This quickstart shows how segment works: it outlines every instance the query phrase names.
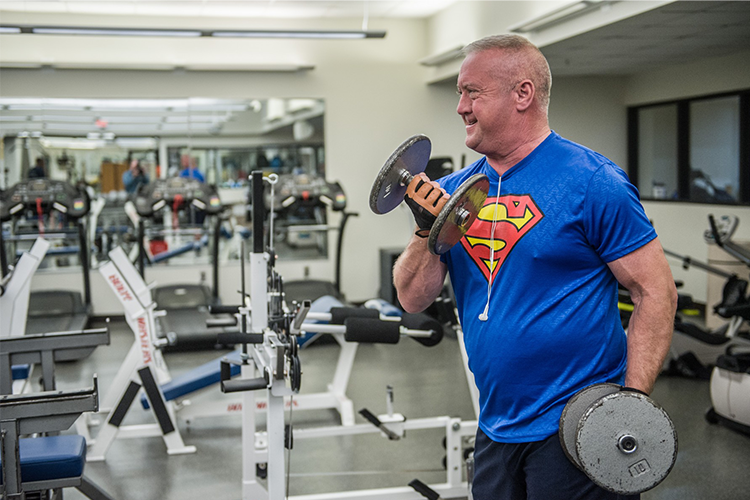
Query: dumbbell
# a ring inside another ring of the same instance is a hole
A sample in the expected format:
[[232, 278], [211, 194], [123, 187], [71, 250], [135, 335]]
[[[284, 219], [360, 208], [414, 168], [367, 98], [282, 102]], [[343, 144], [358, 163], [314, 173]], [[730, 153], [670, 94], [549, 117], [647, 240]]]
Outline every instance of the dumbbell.
[[569, 460], [595, 483], [605, 489], [621, 495], [635, 495], [653, 488], [665, 479], [674, 465], [677, 453], [677, 436], [672, 422], [665, 410], [644, 394], [609, 382], [590, 386], [576, 393], [565, 406], [560, 421], [559, 437], [564, 451]]
[[[431, 143], [428, 137], [421, 135], [415, 135], [403, 142], [392, 154], [381, 169], [372, 187], [369, 200], [371, 210], [376, 214], [385, 214], [396, 208], [404, 199], [410, 184], [416, 182], [415, 189], [423, 182], [417, 175], [425, 170], [431, 153]], [[429, 232], [428, 247], [431, 253], [438, 255], [445, 253], [463, 237], [475, 220], [487, 196], [489, 189], [489, 180], [484, 174], [475, 174], [460, 185], [441, 207], [421, 207], [436, 218]]]

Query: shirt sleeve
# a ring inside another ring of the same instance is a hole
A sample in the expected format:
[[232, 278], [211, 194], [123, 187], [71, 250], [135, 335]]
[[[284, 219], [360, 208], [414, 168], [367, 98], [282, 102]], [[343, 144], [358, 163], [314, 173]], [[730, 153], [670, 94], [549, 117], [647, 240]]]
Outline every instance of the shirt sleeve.
[[656, 233], [642, 206], [637, 189], [630, 181], [623, 170], [611, 163], [604, 163], [592, 177], [588, 187], [584, 204], [584, 220], [586, 237], [603, 261], [609, 263], [630, 253], [656, 238]]

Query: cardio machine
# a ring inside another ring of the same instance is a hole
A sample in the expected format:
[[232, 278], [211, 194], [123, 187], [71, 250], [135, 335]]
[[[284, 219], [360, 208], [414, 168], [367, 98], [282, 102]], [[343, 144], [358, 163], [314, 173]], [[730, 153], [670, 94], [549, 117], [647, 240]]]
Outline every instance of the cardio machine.
[[[347, 198], [339, 182], [328, 182], [321, 178], [289, 175], [279, 177], [278, 194], [271, 196], [270, 192], [265, 193], [265, 206], [267, 210], [273, 209], [277, 223], [274, 237], [279, 240], [279, 247], [302, 248], [308, 246], [325, 247], [328, 231], [335, 230], [337, 234], [334, 281], [314, 279], [292, 280], [284, 282], [284, 293], [289, 300], [314, 300], [324, 296], [332, 296], [339, 300], [344, 300], [340, 287], [341, 279], [341, 257], [344, 231], [349, 218], [359, 214], [346, 211]], [[340, 223], [334, 227], [327, 225], [326, 207], [335, 212], [341, 212]]]
[[[90, 209], [89, 197], [85, 189], [63, 181], [47, 179], [33, 179], [20, 182], [0, 193], [0, 221], [11, 223], [9, 237], [0, 231], [0, 265], [3, 277], [9, 273], [8, 246], [11, 250], [12, 260], [22, 251], [19, 244], [41, 237], [51, 241], [61, 241], [64, 245], [51, 248], [47, 251], [47, 256], [64, 257], [77, 254], [83, 278], [83, 296], [79, 291], [63, 290], [43, 290], [31, 292], [26, 333], [32, 334], [53, 331], [81, 331], [88, 325], [91, 307], [88, 242], [84, 219]], [[72, 240], [77, 240], [77, 245], [66, 245]], [[35, 225], [27, 224], [36, 217]]]
[[[156, 287], [153, 291], [153, 298], [160, 309], [167, 311], [167, 315], [157, 319], [162, 337], [173, 337], [173, 342], [163, 348], [164, 352], [182, 350], [215, 348], [217, 334], [224, 330], [205, 326], [210, 317], [209, 308], [220, 304], [218, 292], [218, 251], [221, 221], [219, 215], [224, 210], [215, 187], [190, 178], [175, 177], [166, 179], [157, 179], [139, 188], [133, 200], [139, 217], [138, 228], [138, 271], [144, 278], [147, 259], [153, 265], [198, 250], [206, 246], [210, 247], [212, 270], [212, 284], [210, 288], [203, 284], [175, 284]], [[192, 240], [175, 248], [166, 250], [149, 257], [143, 244], [147, 237], [155, 239], [186, 236]], [[165, 207], [170, 209], [171, 217], [165, 216], [166, 224], [157, 224], [156, 219]], [[211, 227], [206, 235], [205, 225]], [[148, 228], [144, 221], [149, 221]]]
[[[737, 431], [750, 434], [750, 371], [750, 347], [747, 343], [741, 344], [733, 341], [717, 359], [711, 375], [710, 390], [712, 406], [706, 413], [706, 418], [709, 423], [721, 423]], [[711, 214], [709, 220], [711, 228], [706, 234], [706, 239], [714, 243], [750, 268], [750, 251], [733, 242], [731, 238], [738, 224], [738, 218], [731, 216], [724, 216], [717, 223]], [[744, 284], [736, 287], [734, 303], [716, 306], [715, 311], [723, 317], [734, 317], [741, 321], [750, 320], [750, 298], [745, 295], [748, 282], [743, 280]]]

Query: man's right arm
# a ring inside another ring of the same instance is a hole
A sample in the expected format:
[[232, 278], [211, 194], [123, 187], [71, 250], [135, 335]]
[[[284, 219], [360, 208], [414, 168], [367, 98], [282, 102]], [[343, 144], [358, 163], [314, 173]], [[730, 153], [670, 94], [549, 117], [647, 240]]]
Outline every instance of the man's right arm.
[[414, 313], [423, 311], [432, 304], [442, 291], [447, 270], [447, 266], [440, 261], [440, 257], [428, 252], [428, 238], [421, 238], [414, 235], [404, 251], [398, 259], [393, 270], [393, 279], [400, 303], [407, 312]]

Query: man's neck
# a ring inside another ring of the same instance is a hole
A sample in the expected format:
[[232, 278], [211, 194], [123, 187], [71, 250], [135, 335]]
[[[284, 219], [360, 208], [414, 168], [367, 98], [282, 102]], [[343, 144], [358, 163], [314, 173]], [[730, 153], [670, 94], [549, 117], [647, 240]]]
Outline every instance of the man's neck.
[[487, 155], [488, 164], [501, 176], [511, 168], [525, 158], [545, 140], [551, 134], [550, 127], [546, 125], [525, 136], [526, 138], [506, 153]]

